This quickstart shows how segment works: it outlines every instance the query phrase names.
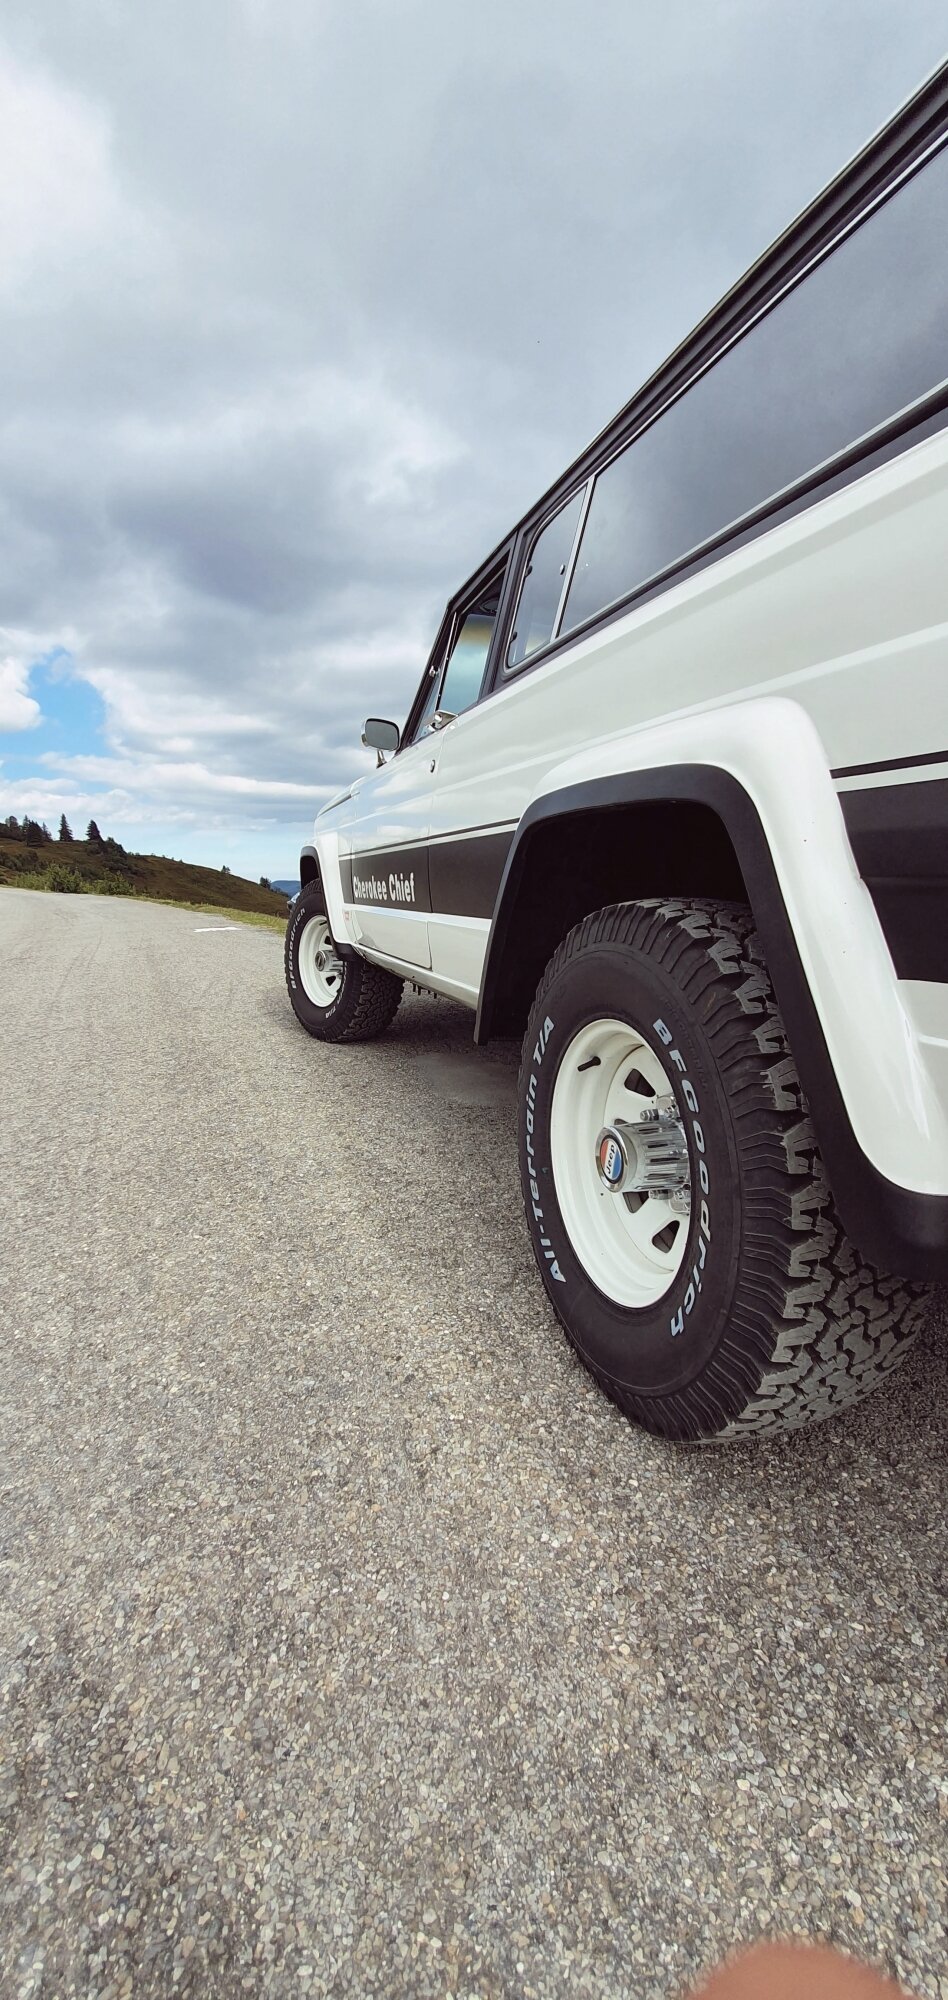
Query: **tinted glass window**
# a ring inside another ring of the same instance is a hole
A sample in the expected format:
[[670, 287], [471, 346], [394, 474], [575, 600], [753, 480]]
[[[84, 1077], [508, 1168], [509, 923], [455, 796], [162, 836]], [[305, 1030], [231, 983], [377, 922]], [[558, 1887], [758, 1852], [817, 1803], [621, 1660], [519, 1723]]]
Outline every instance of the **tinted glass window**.
[[454, 630], [444, 668], [437, 670], [427, 689], [421, 713], [413, 731], [413, 741], [430, 729], [432, 715], [437, 709], [452, 714], [460, 714], [475, 702], [479, 694], [493, 633], [504, 577], [502, 570], [483, 590], [479, 597], [461, 617]]
[[439, 708], [452, 714], [459, 714], [473, 704], [479, 693], [493, 630], [496, 606], [489, 612], [479, 608], [468, 612], [464, 617], [449, 660], [438, 704]]
[[476, 602], [453, 625], [440, 660], [434, 667], [426, 682], [421, 708], [410, 739], [416, 741], [430, 731], [432, 715], [439, 710], [454, 715], [461, 713], [475, 702], [480, 692], [504, 580], [505, 570], [501, 570], [482, 591]]
[[538, 534], [531, 551], [522, 586], [513, 630], [507, 652], [507, 668], [519, 665], [552, 637], [568, 563], [571, 555], [585, 489], [581, 489]]
[[653, 576], [948, 378], [948, 151], [943, 150], [845, 240], [597, 478], [561, 629], [569, 630]]

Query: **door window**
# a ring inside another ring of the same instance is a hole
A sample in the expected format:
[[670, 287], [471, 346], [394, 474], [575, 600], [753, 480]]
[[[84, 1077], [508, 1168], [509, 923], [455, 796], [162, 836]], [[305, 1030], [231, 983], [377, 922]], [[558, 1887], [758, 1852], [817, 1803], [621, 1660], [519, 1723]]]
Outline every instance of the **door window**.
[[450, 714], [460, 714], [474, 703], [479, 693], [491, 640], [496, 609], [496, 599], [490, 608], [479, 605], [464, 615], [455, 640], [442, 685], [439, 707]]
[[479, 695], [489, 654], [504, 577], [502, 570], [483, 589], [473, 604], [459, 614], [453, 625], [446, 662], [442, 670], [436, 672], [426, 692], [422, 709], [413, 734], [413, 741], [430, 731], [433, 714], [437, 711], [454, 716], [462, 713], [475, 703]]
[[522, 586], [513, 630], [507, 650], [506, 663], [508, 670], [518, 667], [553, 637], [569, 568], [585, 492], [584, 487], [541, 529], [532, 546]]

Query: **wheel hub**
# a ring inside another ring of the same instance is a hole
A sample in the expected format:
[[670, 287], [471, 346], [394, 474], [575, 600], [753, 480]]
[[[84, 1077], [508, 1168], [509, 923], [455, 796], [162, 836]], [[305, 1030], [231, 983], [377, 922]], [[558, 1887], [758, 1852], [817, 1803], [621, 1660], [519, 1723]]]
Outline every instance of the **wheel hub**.
[[345, 966], [338, 956], [325, 917], [318, 913], [306, 925], [300, 938], [298, 961], [300, 978], [305, 993], [312, 1003], [323, 1008], [330, 1006], [341, 990]]
[[599, 1290], [615, 1303], [635, 1310], [650, 1307], [666, 1294], [682, 1266], [690, 1233], [692, 1179], [688, 1139], [670, 1076], [658, 1050], [629, 1021], [603, 1015], [583, 1025], [564, 1050], [555, 1075], [550, 1112], [551, 1167], [559, 1206], [575, 1255]]
[[636, 1120], [617, 1119], [600, 1130], [595, 1143], [595, 1161], [599, 1179], [609, 1192], [617, 1194], [641, 1193], [680, 1197], [691, 1185], [687, 1141], [684, 1128], [672, 1098], [642, 1110]]

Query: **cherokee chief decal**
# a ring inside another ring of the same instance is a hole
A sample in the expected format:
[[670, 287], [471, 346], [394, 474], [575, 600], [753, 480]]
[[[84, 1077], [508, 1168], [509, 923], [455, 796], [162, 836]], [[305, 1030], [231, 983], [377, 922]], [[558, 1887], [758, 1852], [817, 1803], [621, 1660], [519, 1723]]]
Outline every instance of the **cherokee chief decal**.
[[403, 874], [392, 871], [387, 875], [362, 876], [353, 869], [352, 878], [352, 899], [355, 903], [406, 905], [413, 906], [416, 900], [415, 891], [415, 873]]
[[340, 857], [340, 878], [344, 901], [349, 904], [428, 913], [430, 909], [428, 848], [417, 844], [389, 850], [382, 848]]

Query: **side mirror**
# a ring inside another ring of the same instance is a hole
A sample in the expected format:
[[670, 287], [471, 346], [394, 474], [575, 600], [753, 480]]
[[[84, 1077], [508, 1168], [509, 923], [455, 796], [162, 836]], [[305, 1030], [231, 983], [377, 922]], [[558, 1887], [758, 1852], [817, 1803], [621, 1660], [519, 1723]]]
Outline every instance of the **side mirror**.
[[362, 736], [362, 742], [365, 747], [376, 750], [379, 766], [384, 762], [384, 753], [394, 754], [398, 749], [400, 741], [400, 732], [398, 726], [392, 721], [371, 717], [366, 720]]

